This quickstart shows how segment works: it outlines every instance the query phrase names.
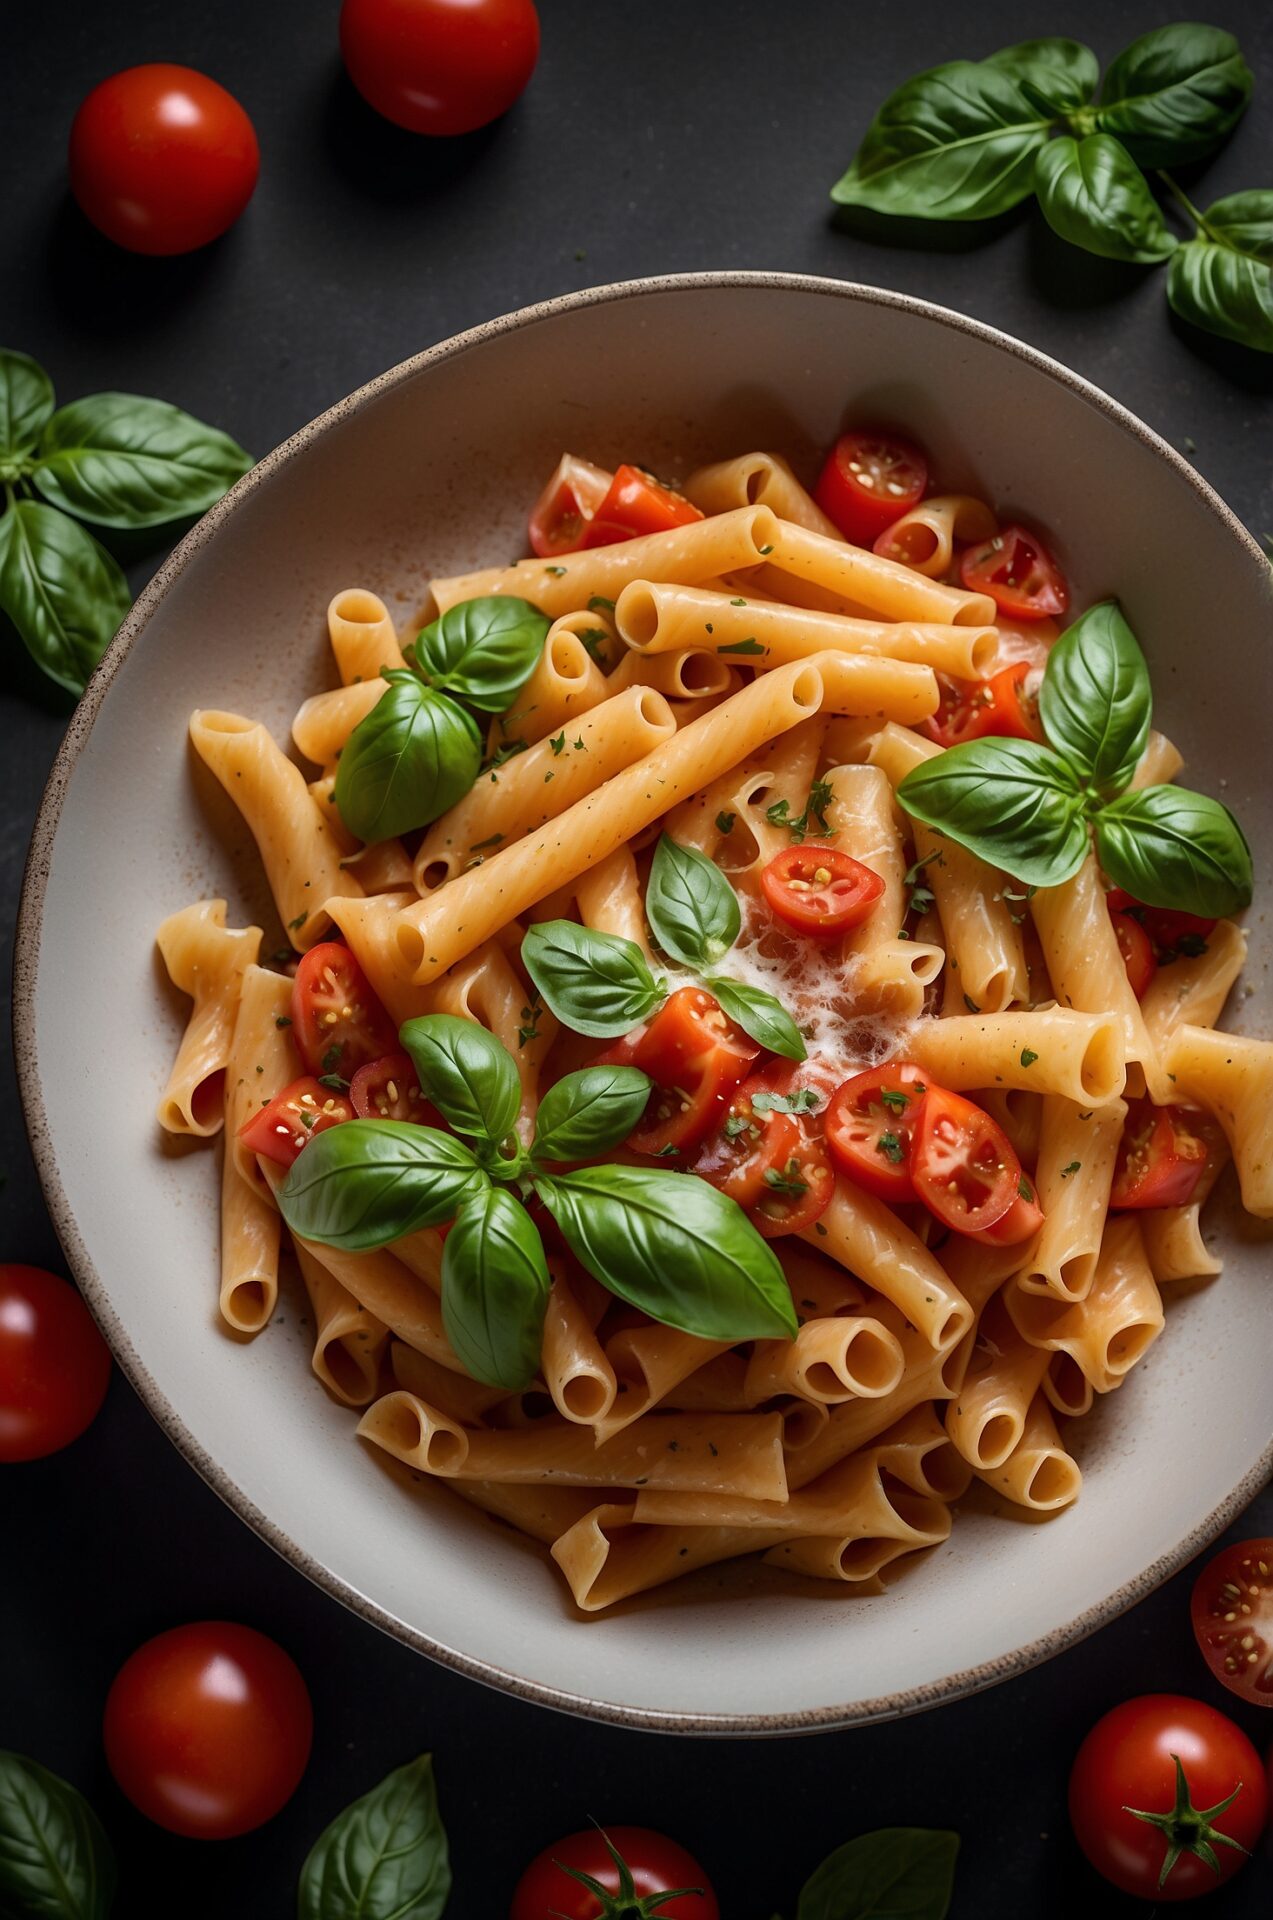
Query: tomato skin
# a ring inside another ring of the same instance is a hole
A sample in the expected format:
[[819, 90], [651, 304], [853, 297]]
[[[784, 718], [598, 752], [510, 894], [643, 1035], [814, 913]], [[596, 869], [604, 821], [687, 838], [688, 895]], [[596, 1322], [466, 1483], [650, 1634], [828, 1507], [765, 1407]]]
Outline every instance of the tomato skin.
[[584, 531], [581, 546], [585, 549], [608, 545], [690, 524], [704, 518], [703, 512], [681, 495], [666, 487], [643, 470], [625, 463], [616, 470], [607, 493]]
[[1198, 1645], [1214, 1678], [1251, 1705], [1273, 1707], [1273, 1537], [1230, 1544], [1213, 1557], [1196, 1579], [1191, 1596], [1191, 1622]]
[[170, 256], [201, 248], [223, 233], [240, 217], [253, 193], [259, 173], [260, 152], [251, 120], [237, 100], [209, 77], [193, 69], [167, 62], [129, 68], [104, 80], [83, 99], [72, 124], [68, 156], [72, 193], [89, 221], [116, 245], [141, 254]]
[[92, 1423], [104, 1400], [111, 1372], [111, 1353], [81, 1297], [67, 1281], [42, 1269], [16, 1263], [0, 1263], [0, 1463], [16, 1463], [45, 1457], [69, 1445]]
[[528, 526], [529, 543], [534, 554], [546, 558], [580, 549], [588, 526], [607, 494], [614, 477], [611, 473], [573, 455], [564, 454], [531, 511]]
[[815, 501], [851, 543], [869, 549], [880, 533], [921, 501], [928, 485], [928, 464], [925, 455], [914, 443], [899, 436], [851, 431], [840, 437], [826, 458], [814, 490]]
[[253, 1830], [277, 1813], [298, 1786], [309, 1757], [313, 1727], [311, 1701], [299, 1669], [279, 1644], [248, 1626], [208, 1620], [171, 1629], [142, 1644], [121, 1667], [107, 1696], [102, 1729], [107, 1759], [119, 1787], [141, 1812], [164, 1829], [192, 1838], [227, 1839]]
[[1115, 888], [1107, 891], [1106, 902], [1112, 915], [1127, 914], [1146, 931], [1155, 954], [1165, 962], [1182, 956], [1195, 956], [1205, 950], [1205, 944], [1217, 924], [1217, 920], [1174, 909], [1151, 907], [1137, 900], [1123, 889]]
[[354, 86], [373, 109], [398, 126], [415, 133], [445, 137], [473, 131], [504, 114], [523, 92], [536, 67], [540, 43], [539, 17], [532, 0], [343, 0], [339, 32], [342, 57]]
[[1033, 1184], [1023, 1177], [1018, 1186], [1018, 1191], [1005, 1214], [990, 1226], [968, 1236], [989, 1245], [1002, 1246], [1015, 1246], [1033, 1237], [1042, 1225], [1044, 1216], [1035, 1196]]
[[960, 1095], [943, 1088], [929, 1086], [915, 1121], [911, 1150], [911, 1172], [917, 1196], [944, 1225], [964, 1234], [978, 1234], [1002, 1221], [1018, 1198], [1022, 1175], [1019, 1160], [1006, 1135], [988, 1113]]
[[[826, 1109], [824, 1132], [831, 1158], [839, 1171], [855, 1184], [896, 1206], [916, 1199], [910, 1163], [914, 1131], [929, 1083], [923, 1070], [911, 1062], [897, 1061], [855, 1075], [840, 1086]], [[888, 1134], [896, 1138], [901, 1157], [894, 1159], [879, 1148], [880, 1136]], [[895, 1096], [891, 1104], [882, 1097], [886, 1093]]]
[[1168, 1838], [1159, 1827], [1136, 1818], [1129, 1808], [1163, 1814], [1173, 1809], [1176, 1797], [1175, 1755], [1181, 1760], [1194, 1808], [1212, 1809], [1242, 1783], [1232, 1806], [1214, 1817], [1213, 1826], [1249, 1853], [1260, 1836], [1266, 1818], [1267, 1794], [1261, 1759], [1245, 1735], [1213, 1707], [1182, 1696], [1152, 1693], [1121, 1703], [1095, 1724], [1078, 1750], [1069, 1781], [1069, 1815], [1076, 1840], [1094, 1867], [1114, 1885], [1141, 1899], [1175, 1903], [1205, 1894], [1233, 1876], [1245, 1862], [1245, 1853], [1224, 1845], [1214, 1847], [1220, 1875], [1189, 1850], [1181, 1852], [1164, 1885], [1157, 1884], [1167, 1856]]
[[1111, 911], [1111, 919], [1129, 983], [1137, 1000], [1142, 1000], [1158, 969], [1151, 938], [1140, 920], [1127, 911]]
[[406, 1053], [400, 1051], [386, 1055], [359, 1068], [350, 1083], [349, 1097], [355, 1116], [362, 1118], [385, 1119], [407, 1122], [444, 1130], [445, 1123], [437, 1109], [423, 1096], [414, 1064]]
[[285, 1167], [291, 1166], [310, 1139], [334, 1125], [341, 1124], [355, 1118], [355, 1110], [350, 1100], [338, 1091], [324, 1087], [310, 1075], [291, 1083], [240, 1128], [239, 1135], [249, 1150]]
[[[701, 1151], [693, 1170], [745, 1209], [752, 1224], [767, 1239], [798, 1232], [815, 1223], [829, 1204], [835, 1185], [825, 1149], [813, 1130], [818, 1117], [754, 1109], [755, 1097], [767, 1094], [789, 1096], [799, 1083], [813, 1088], [820, 1108], [824, 1093], [797, 1064], [776, 1058], [751, 1074], [737, 1091], [722, 1122]], [[794, 1184], [799, 1191], [784, 1190], [783, 1181]]]
[[938, 674], [940, 701], [938, 712], [921, 722], [918, 729], [944, 749], [989, 735], [1039, 741], [1043, 739], [1036, 701], [1026, 694], [1025, 683], [1032, 669], [1026, 661], [1019, 661], [1004, 667], [984, 681], [963, 681], [945, 674]]
[[[753, 1093], [770, 1091], [762, 1073], [749, 1076], [734, 1096], [719, 1128], [705, 1141], [692, 1170], [746, 1210], [763, 1197], [767, 1173], [785, 1166], [801, 1146], [801, 1130], [794, 1116], [778, 1112], [756, 1113], [751, 1106]], [[726, 1128], [741, 1121], [742, 1130], [730, 1135]]]
[[318, 943], [299, 960], [292, 996], [292, 1035], [307, 1071], [313, 1075], [334, 1074], [350, 1081], [357, 1069], [398, 1050], [396, 1029], [351, 951], [338, 941]]
[[696, 1888], [672, 1901], [652, 1904], [650, 1914], [672, 1920], [719, 1920], [720, 1911], [716, 1897], [700, 1864], [684, 1848], [662, 1835], [641, 1827], [613, 1826], [568, 1835], [536, 1856], [529, 1864], [515, 1888], [508, 1920], [596, 1920], [605, 1910], [589, 1890], [562, 1869], [564, 1865], [585, 1872], [614, 1894], [619, 1893], [619, 1872], [605, 1844], [608, 1839], [630, 1869], [637, 1898], [647, 1900], [666, 1889]]
[[1018, 524], [1007, 524], [990, 540], [964, 550], [960, 563], [960, 577], [967, 590], [989, 594], [1000, 610], [1017, 620], [1031, 620], [1063, 614], [1069, 606], [1069, 589], [1058, 563], [1040, 536]]
[[1199, 1111], [1181, 1106], [1157, 1107], [1147, 1097], [1129, 1101], [1110, 1197], [1110, 1208], [1130, 1210], [1188, 1205], [1205, 1169], [1209, 1151], [1207, 1132], [1210, 1124]]
[[729, 1102], [762, 1049], [725, 1015], [712, 995], [700, 988], [688, 987], [676, 991], [637, 1037], [627, 1036], [598, 1057], [599, 1063], [635, 1064], [656, 1083], [645, 1116], [626, 1143], [637, 1152], [658, 1156], [668, 1146], [688, 1155], [722, 1119]]
[[813, 842], [785, 848], [768, 862], [760, 874], [761, 890], [774, 917], [793, 931], [818, 939], [834, 939], [866, 921], [886, 889], [883, 879], [869, 867], [843, 852]]

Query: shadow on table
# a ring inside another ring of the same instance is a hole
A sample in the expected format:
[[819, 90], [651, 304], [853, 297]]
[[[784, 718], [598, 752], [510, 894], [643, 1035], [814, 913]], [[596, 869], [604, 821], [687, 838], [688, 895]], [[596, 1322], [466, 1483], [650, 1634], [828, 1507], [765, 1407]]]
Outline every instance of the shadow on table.
[[175, 316], [203, 298], [215, 276], [224, 273], [225, 259], [241, 238], [236, 228], [196, 251], [177, 256], [150, 256], [130, 252], [111, 243], [90, 224], [68, 191], [63, 194], [48, 223], [46, 262], [48, 282], [55, 303], [83, 332], [104, 338], [153, 332], [164, 328]]
[[937, 220], [884, 214], [858, 206], [834, 206], [828, 221], [833, 230], [882, 246], [951, 254], [969, 252], [1001, 237], [1021, 220], [1022, 207], [1014, 208], [1003, 214], [987, 220]]
[[1170, 325], [1177, 339], [1232, 384], [1252, 393], [1273, 394], [1273, 354], [1260, 352], [1195, 327], [1171, 312]]
[[1028, 252], [1029, 270], [1037, 291], [1055, 307], [1072, 310], [1107, 305], [1123, 300], [1141, 290], [1146, 275], [1162, 270], [1099, 257], [1062, 239], [1039, 213], [1030, 224]]
[[444, 138], [425, 137], [399, 128], [374, 111], [362, 98], [339, 63], [333, 69], [321, 109], [320, 138], [325, 157], [352, 187], [384, 204], [424, 201], [445, 190], [485, 155], [499, 139], [502, 122], [498, 120], [471, 133]]

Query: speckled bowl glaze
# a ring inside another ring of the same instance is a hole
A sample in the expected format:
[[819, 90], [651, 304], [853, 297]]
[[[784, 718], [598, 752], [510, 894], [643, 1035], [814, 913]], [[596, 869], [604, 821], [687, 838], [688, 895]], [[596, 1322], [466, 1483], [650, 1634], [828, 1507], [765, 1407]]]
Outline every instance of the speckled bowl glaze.
[[[1194, 779], [1235, 805], [1258, 849], [1269, 846], [1270, 568], [1237, 521], [1177, 454], [1117, 404], [1056, 363], [962, 315], [867, 287], [768, 274], [720, 273], [612, 286], [521, 311], [428, 350], [334, 407], [257, 466], [187, 537], [139, 600], [74, 716], [35, 830], [19, 928], [15, 1030], [23, 1098], [45, 1192], [71, 1266], [123, 1369], [172, 1440], [220, 1495], [291, 1563], [364, 1618], [451, 1667], [530, 1700], [640, 1727], [692, 1733], [795, 1733], [906, 1713], [986, 1687], [1054, 1654], [1125, 1609], [1206, 1544], [1251, 1498], [1270, 1469], [1267, 1356], [1273, 1331], [1267, 1238], [1221, 1197], [1213, 1228], [1226, 1256], [1223, 1280], [1172, 1301], [1166, 1333], [1131, 1379], [1075, 1431], [1086, 1483], [1078, 1507], [1043, 1526], [996, 1513], [987, 1498], [958, 1518], [952, 1542], [872, 1599], [727, 1567], [598, 1619], [578, 1619], [546, 1557], [502, 1529], [372, 1457], [310, 1375], [302, 1302], [285, 1297], [277, 1323], [247, 1346], [216, 1325], [217, 1171], [209, 1151], [167, 1151], [152, 1118], [185, 1005], [167, 992], [152, 954], [155, 924], [191, 898], [225, 893], [234, 917], [263, 911], [255, 858], [188, 758], [185, 721], [195, 705], [258, 713], [285, 739], [292, 710], [325, 674], [324, 606], [338, 587], [363, 582], [408, 618], [432, 573], [454, 573], [520, 552], [526, 509], [563, 446], [608, 463], [630, 456], [675, 474], [701, 459], [771, 445], [806, 465], [848, 414], [889, 419], [923, 439], [942, 475], [1051, 526], [1081, 599], [1118, 592], [1152, 660], [1159, 723], [1182, 743]], [[1257, 902], [1244, 1029], [1269, 1032], [1268, 938]]]

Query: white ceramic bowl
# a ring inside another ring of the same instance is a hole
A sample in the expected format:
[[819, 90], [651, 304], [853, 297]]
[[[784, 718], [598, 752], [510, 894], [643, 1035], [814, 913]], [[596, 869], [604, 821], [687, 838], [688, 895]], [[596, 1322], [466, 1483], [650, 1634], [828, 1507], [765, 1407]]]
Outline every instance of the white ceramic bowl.
[[[184, 727], [195, 705], [260, 713], [283, 739], [296, 702], [323, 682], [325, 603], [340, 586], [370, 584], [406, 616], [427, 580], [520, 552], [526, 508], [563, 446], [611, 464], [626, 456], [675, 473], [706, 457], [771, 445], [805, 462], [849, 414], [890, 418], [923, 439], [943, 475], [1053, 528], [1081, 601], [1118, 592], [1150, 656], [1161, 725], [1180, 741], [1197, 781], [1235, 806], [1259, 850], [1271, 845], [1265, 742], [1269, 698], [1270, 568], [1233, 516], [1171, 449], [1112, 401], [1052, 361], [977, 323], [912, 299], [829, 281], [740, 273], [653, 280], [573, 296], [501, 319], [422, 354], [338, 405], [255, 468], [190, 534], [139, 600], [69, 727], [35, 832], [19, 936], [16, 1019], [23, 1099], [49, 1204], [72, 1267], [124, 1370], [171, 1438], [220, 1494], [290, 1561], [364, 1617], [455, 1668], [531, 1699], [636, 1725], [696, 1732], [795, 1731], [889, 1716], [962, 1695], [1040, 1661], [1116, 1615], [1207, 1543], [1252, 1496], [1269, 1470], [1268, 1365], [1273, 1313], [1265, 1239], [1220, 1202], [1224, 1279], [1171, 1305], [1167, 1332], [1126, 1385], [1076, 1430], [1085, 1483], [1078, 1507], [1043, 1526], [976, 1510], [958, 1519], [951, 1543], [869, 1600], [725, 1568], [604, 1618], [579, 1620], [547, 1561], [502, 1529], [373, 1460], [311, 1376], [296, 1302], [251, 1346], [228, 1339], [215, 1323], [217, 1208], [214, 1155], [165, 1151], [152, 1117], [185, 1006], [163, 990], [152, 951], [156, 923], [191, 898], [226, 893], [233, 915], [262, 910], [253, 857], [192, 777]], [[1269, 1032], [1267, 940], [1258, 907], [1244, 1028]]]

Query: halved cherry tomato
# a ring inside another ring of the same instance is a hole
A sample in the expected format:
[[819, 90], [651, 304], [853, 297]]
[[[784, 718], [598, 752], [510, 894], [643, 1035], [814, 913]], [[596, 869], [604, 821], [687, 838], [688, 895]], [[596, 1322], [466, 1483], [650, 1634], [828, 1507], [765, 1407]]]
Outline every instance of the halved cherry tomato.
[[760, 874], [761, 889], [773, 914], [788, 927], [813, 938], [835, 938], [866, 921], [885, 889], [885, 882], [875, 871], [844, 852], [813, 842], [785, 849], [770, 860]]
[[[698, 1861], [675, 1842], [650, 1829], [616, 1826], [605, 1829], [593, 1828], [567, 1836], [542, 1851], [528, 1864], [513, 1894], [508, 1920], [605, 1920], [605, 1916], [647, 1916], [655, 1920], [719, 1920], [720, 1910], [710, 1882]], [[605, 1891], [599, 1897], [578, 1875], [585, 1875]]]
[[564, 454], [531, 512], [529, 523], [529, 540], [533, 552], [541, 558], [578, 550], [590, 523], [608, 492], [614, 477], [610, 472], [572, 454]]
[[920, 730], [944, 749], [989, 735], [1041, 741], [1043, 736], [1038, 717], [1037, 700], [1024, 690], [1031, 670], [1027, 662], [1020, 661], [1003, 668], [984, 681], [964, 681], [942, 673], [937, 674], [940, 699], [938, 712], [920, 723]]
[[894, 1205], [916, 1199], [910, 1163], [913, 1136], [921, 1104], [930, 1084], [923, 1070], [910, 1062], [896, 1061], [858, 1074], [839, 1086], [825, 1113], [825, 1136], [832, 1158], [839, 1170], [855, 1183]]
[[[825, 1095], [797, 1064], [777, 1058], [751, 1074], [738, 1091], [720, 1128], [704, 1147], [693, 1169], [748, 1210], [752, 1224], [767, 1238], [799, 1231], [815, 1222], [830, 1202], [834, 1183], [825, 1150], [813, 1129]], [[772, 1100], [796, 1104], [796, 1113], [775, 1109]]]
[[797, 1150], [784, 1162], [765, 1171], [765, 1190], [748, 1212], [751, 1223], [766, 1240], [803, 1231], [815, 1223], [830, 1203], [835, 1187], [834, 1175], [823, 1143], [802, 1129]]
[[762, 1074], [752, 1074], [735, 1093], [720, 1127], [707, 1139], [692, 1170], [747, 1210], [763, 1197], [768, 1174], [787, 1165], [801, 1144], [801, 1130], [794, 1116], [786, 1113], [753, 1109], [752, 1094], [771, 1092]]
[[1261, 1538], [1230, 1545], [1217, 1554], [1198, 1576], [1191, 1595], [1191, 1620], [1197, 1643], [1215, 1679], [1250, 1704], [1273, 1707], [1273, 1538]]
[[1112, 911], [1111, 918], [1129, 983], [1137, 1000], [1142, 999], [1158, 969], [1152, 941], [1143, 924], [1131, 913], [1124, 911]]
[[319, 1133], [355, 1117], [355, 1110], [350, 1100], [341, 1092], [323, 1087], [317, 1079], [307, 1076], [290, 1084], [240, 1128], [240, 1137], [250, 1150], [286, 1167], [291, 1165], [308, 1141]]
[[1018, 1197], [1022, 1173], [1017, 1155], [999, 1125], [982, 1109], [960, 1095], [944, 1088], [929, 1086], [914, 1124], [911, 1151], [911, 1171], [916, 1195], [941, 1222], [963, 1234], [980, 1233], [1004, 1219]]
[[1120, 888], [1112, 888], [1106, 894], [1107, 906], [1112, 914], [1127, 913], [1145, 929], [1160, 960], [1167, 961], [1181, 957], [1196, 957], [1205, 951], [1205, 944], [1217, 924], [1217, 920], [1174, 909], [1148, 906]]
[[1007, 1212], [995, 1223], [972, 1236], [986, 1244], [998, 1246], [1015, 1246], [1032, 1237], [1043, 1224], [1044, 1215], [1038, 1204], [1033, 1184], [1023, 1173], [1019, 1179], [1017, 1192]]
[[1178, 1106], [1159, 1107], [1146, 1098], [1130, 1100], [1109, 1201], [1113, 1209], [1143, 1209], [1187, 1205], [1205, 1169], [1209, 1151], [1205, 1130], [1210, 1124], [1199, 1110]]
[[1056, 560], [1038, 535], [1017, 524], [1007, 524], [988, 541], [966, 549], [960, 560], [960, 574], [965, 589], [989, 594], [1001, 610], [1017, 620], [1035, 619], [1064, 613], [1069, 605], [1069, 588]]
[[0, 1263], [0, 1463], [41, 1459], [69, 1445], [88, 1427], [101, 1407], [111, 1375], [111, 1353], [81, 1297], [67, 1281], [43, 1269], [15, 1263]]
[[393, 1022], [370, 986], [355, 956], [340, 942], [325, 942], [310, 949], [301, 959], [294, 982], [292, 1000], [293, 1036], [303, 1062], [311, 1074], [335, 1074], [349, 1081], [358, 1068], [396, 1050], [397, 1034]]
[[624, 1040], [600, 1056], [601, 1061], [635, 1064], [655, 1082], [645, 1115], [627, 1142], [637, 1152], [658, 1156], [671, 1147], [684, 1154], [698, 1147], [717, 1123], [762, 1049], [726, 1016], [713, 996], [699, 987], [678, 988], [635, 1041]]
[[622, 542], [635, 537], [666, 531], [704, 518], [700, 509], [641, 469], [626, 463], [619, 466], [580, 543], [586, 549]]
[[870, 548], [879, 534], [922, 499], [929, 479], [926, 456], [914, 443], [898, 436], [852, 431], [840, 438], [827, 456], [814, 490], [814, 497], [821, 508], [852, 544]]
[[348, 1096], [357, 1117], [411, 1122], [434, 1128], [445, 1128], [445, 1123], [438, 1111], [423, 1095], [414, 1065], [405, 1052], [394, 1052], [358, 1068], [351, 1082]]

